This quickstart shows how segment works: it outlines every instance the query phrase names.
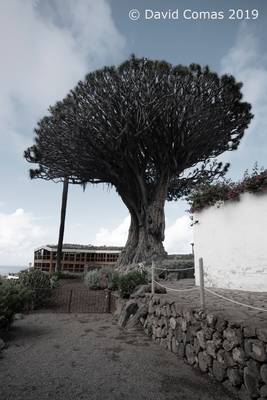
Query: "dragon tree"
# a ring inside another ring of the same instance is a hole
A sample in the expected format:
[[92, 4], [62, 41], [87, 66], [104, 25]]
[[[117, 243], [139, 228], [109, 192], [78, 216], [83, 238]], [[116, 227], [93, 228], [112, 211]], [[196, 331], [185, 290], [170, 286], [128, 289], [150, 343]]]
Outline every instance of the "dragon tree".
[[208, 68], [193, 64], [188, 67], [179, 65], [175, 66], [163, 61], [153, 61], [132, 57], [117, 67], [107, 67], [88, 74], [65, 98], [49, 108], [49, 114], [39, 121], [35, 130], [35, 144], [25, 151], [25, 157], [29, 162], [38, 164], [37, 168], [29, 170], [31, 178], [40, 178], [48, 180], [63, 181], [67, 176], [70, 183], [83, 185], [104, 183], [114, 187], [129, 211], [131, 220], [127, 242], [119, 260], [120, 265], [150, 260], [154, 257], [164, 257], [166, 253], [163, 246], [165, 226], [164, 206], [166, 200], [176, 200], [189, 193], [195, 186], [205, 182], [211, 182], [224, 175], [229, 165], [220, 163], [215, 159], [224, 152], [236, 150], [241, 139], [253, 116], [250, 105], [242, 100], [241, 83], [236, 82], [233, 76], [227, 75], [219, 76]]

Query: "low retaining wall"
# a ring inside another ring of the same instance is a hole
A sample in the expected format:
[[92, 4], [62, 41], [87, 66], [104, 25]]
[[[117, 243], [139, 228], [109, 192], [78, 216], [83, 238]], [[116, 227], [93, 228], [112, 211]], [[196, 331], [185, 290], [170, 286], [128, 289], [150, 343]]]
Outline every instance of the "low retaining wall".
[[122, 309], [120, 321], [122, 326], [133, 327], [138, 319], [143, 327], [145, 333], [165, 348], [171, 351], [191, 365], [212, 376], [229, 390], [241, 399], [267, 399], [267, 326], [259, 328], [243, 325], [226, 320], [221, 316], [188, 309], [181, 309], [176, 303], [161, 296], [146, 295], [142, 298], [130, 300]]

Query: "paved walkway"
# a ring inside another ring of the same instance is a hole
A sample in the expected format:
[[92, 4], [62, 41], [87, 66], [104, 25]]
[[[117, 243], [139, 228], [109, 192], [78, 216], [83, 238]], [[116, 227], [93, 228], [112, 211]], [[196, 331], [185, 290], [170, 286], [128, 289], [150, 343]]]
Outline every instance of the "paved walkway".
[[[206, 309], [207, 311], [221, 314], [233, 321], [241, 323], [245, 321], [249, 324], [260, 326], [266, 326], [267, 322], [267, 311], [260, 311], [237, 305], [217, 297], [205, 291], [205, 297]], [[265, 309], [267, 310], [267, 293], [251, 292], [238, 290], [222, 289], [211, 289], [215, 292], [228, 298], [242, 303]], [[199, 290], [184, 292], [176, 292], [168, 290], [167, 298], [171, 298], [180, 305], [186, 307], [190, 307], [196, 309], [200, 308], [200, 297]], [[184, 279], [177, 281], [178, 280], [168, 281], [160, 280], [160, 283], [165, 286], [174, 289], [186, 289], [194, 286], [194, 279]]]
[[173, 354], [168, 352], [153, 342], [141, 332], [135, 331], [128, 332], [120, 328], [110, 314], [103, 315], [95, 314], [31, 314], [20, 320], [16, 321], [11, 332], [12, 338], [8, 344], [8, 348], [1, 353], [0, 366], [0, 400], [43, 400], [47, 399], [60, 400], [178, 400], [231, 400], [220, 385], [213, 382], [181, 361]]

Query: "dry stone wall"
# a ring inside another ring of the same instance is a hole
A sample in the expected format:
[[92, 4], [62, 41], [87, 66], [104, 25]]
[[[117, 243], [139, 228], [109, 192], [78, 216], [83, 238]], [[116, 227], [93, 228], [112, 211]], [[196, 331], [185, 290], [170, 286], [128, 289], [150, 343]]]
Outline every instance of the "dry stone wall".
[[[267, 399], [267, 327], [261, 328], [254, 327], [225, 320], [222, 316], [186, 309], [180, 309], [177, 304], [161, 296], [155, 296], [148, 295], [144, 298], [136, 300], [138, 307], [133, 306], [135, 300], [131, 300], [131, 307], [136, 309], [134, 315], [129, 312], [124, 325], [132, 327], [138, 318], [146, 333], [162, 346], [176, 354], [189, 364], [212, 376], [229, 390], [243, 400], [252, 399]], [[128, 308], [126, 303], [124, 310]]]

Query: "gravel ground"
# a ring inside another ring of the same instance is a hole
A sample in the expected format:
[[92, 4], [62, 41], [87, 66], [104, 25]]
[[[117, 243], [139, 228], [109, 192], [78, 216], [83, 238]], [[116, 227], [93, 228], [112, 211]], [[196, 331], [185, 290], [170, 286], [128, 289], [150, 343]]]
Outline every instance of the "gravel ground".
[[32, 314], [24, 317], [24, 319], [15, 321], [8, 346], [1, 354], [0, 365], [0, 400], [41, 400], [45, 399], [68, 400], [84, 399], [93, 400], [188, 400], [230, 400], [231, 398], [220, 385], [202, 375], [153, 342], [140, 331], [126, 331], [119, 327], [110, 314]]

